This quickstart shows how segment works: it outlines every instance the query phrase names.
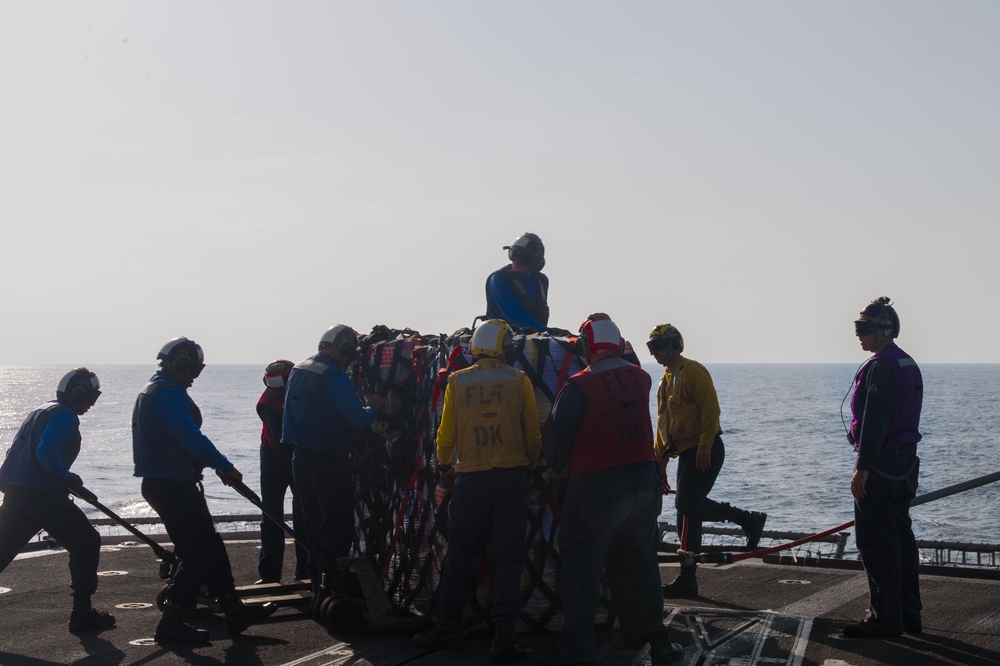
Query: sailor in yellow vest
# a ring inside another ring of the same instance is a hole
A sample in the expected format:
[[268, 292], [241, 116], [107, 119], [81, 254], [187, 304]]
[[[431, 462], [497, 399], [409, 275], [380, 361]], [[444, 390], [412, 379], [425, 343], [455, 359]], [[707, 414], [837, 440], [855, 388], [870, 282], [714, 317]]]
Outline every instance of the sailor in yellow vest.
[[[677, 328], [668, 323], [654, 327], [647, 344], [650, 354], [666, 369], [657, 389], [658, 420], [655, 443], [655, 451], [662, 467], [665, 490], [669, 488], [665, 469], [668, 457], [678, 459], [675, 505], [677, 512], [677, 528], [682, 549], [696, 554], [701, 551], [702, 521], [728, 521], [740, 525], [747, 537], [747, 549], [752, 550], [757, 547], [767, 517], [766, 513], [741, 509], [708, 497], [725, 460], [718, 398], [710, 373], [701, 363], [683, 357], [684, 340]], [[678, 577], [664, 588], [664, 597], [698, 597], [695, 564], [682, 564]]]
[[514, 635], [515, 621], [521, 610], [518, 598], [525, 549], [530, 471], [537, 465], [541, 444], [533, 385], [525, 374], [503, 361], [512, 342], [509, 327], [502, 319], [483, 321], [473, 334], [469, 350], [477, 360], [468, 368], [453, 373], [448, 379], [436, 444], [444, 483], [454, 480], [449, 512], [450, 528], [441, 589], [442, 619], [436, 628], [413, 637], [416, 647], [435, 649], [461, 646], [463, 635], [461, 622], [464, 608], [473, 595], [474, 564], [489, 540], [489, 551], [495, 567], [492, 610], [495, 634], [487, 659], [493, 663], [504, 663], [526, 659], [531, 651], [517, 643]]

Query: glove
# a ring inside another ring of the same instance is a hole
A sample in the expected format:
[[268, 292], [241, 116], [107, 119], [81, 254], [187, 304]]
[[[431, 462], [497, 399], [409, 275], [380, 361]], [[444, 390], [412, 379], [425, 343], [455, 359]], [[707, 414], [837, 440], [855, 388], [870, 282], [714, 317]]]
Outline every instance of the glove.
[[70, 492], [77, 497], [89, 502], [97, 501], [97, 495], [84, 487], [81, 477], [76, 474], [71, 472], [66, 480], [66, 484]]
[[441, 485], [445, 490], [450, 491], [453, 489], [454, 483], [457, 473], [451, 466], [442, 467], [441, 474]]

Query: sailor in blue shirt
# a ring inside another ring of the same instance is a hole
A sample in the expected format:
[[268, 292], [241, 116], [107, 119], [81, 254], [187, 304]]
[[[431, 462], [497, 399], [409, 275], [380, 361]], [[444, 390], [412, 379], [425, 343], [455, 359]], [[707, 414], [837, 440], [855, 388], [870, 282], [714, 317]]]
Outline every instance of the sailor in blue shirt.
[[208, 631], [185, 624], [184, 616], [197, 602], [199, 590], [205, 584], [211, 596], [216, 597], [226, 616], [230, 635], [238, 634], [251, 624], [261, 621], [273, 612], [274, 606], [247, 607], [237, 596], [230, 561], [222, 539], [216, 530], [204, 496], [202, 473], [205, 467], [213, 468], [226, 486], [241, 481], [242, 474], [201, 431], [202, 414], [187, 392], [205, 366], [202, 347], [183, 336], [168, 342], [158, 353], [160, 368], [141, 391], [135, 403], [132, 421], [135, 476], [142, 477], [142, 495], [160, 517], [174, 545], [179, 564], [165, 594], [163, 614], [154, 635], [156, 643], [203, 642], [210, 640]]
[[511, 263], [491, 273], [486, 282], [487, 319], [502, 319], [516, 328], [543, 331], [547, 330], [550, 309], [547, 304], [548, 278], [541, 270], [545, 264], [543, 243], [535, 233], [524, 233], [509, 246], [505, 246]]
[[313, 582], [314, 606], [332, 590], [336, 559], [349, 555], [354, 538], [354, 486], [348, 461], [354, 431], [371, 427], [385, 400], [376, 394], [367, 397], [371, 406], [366, 407], [358, 395], [346, 370], [359, 352], [357, 334], [350, 326], [338, 325], [326, 330], [318, 345], [318, 353], [296, 364], [290, 374], [286, 391], [281, 443], [294, 446], [292, 467], [293, 479], [299, 495], [306, 528], [305, 532], [308, 552], [307, 571]]
[[0, 489], [5, 494], [0, 510], [0, 571], [4, 570], [27, 542], [42, 529], [68, 550], [73, 604], [69, 625], [70, 631], [105, 629], [115, 626], [115, 617], [91, 608], [91, 598], [98, 586], [97, 570], [99, 562], [100, 536], [80, 509], [68, 498], [68, 490], [86, 499], [96, 500], [96, 495], [85, 489], [79, 476], [69, 470], [81, 450], [80, 415], [85, 414], [95, 403], [101, 393], [99, 380], [94, 372], [82, 367], [65, 374], [57, 387], [56, 399], [33, 410], [25, 419], [17, 433], [0, 469]]

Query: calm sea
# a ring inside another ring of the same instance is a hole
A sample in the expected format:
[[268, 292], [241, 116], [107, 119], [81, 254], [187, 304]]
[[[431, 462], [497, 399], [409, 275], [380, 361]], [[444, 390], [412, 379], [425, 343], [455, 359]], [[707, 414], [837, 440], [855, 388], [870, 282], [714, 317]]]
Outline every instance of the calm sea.
[[[845, 435], [841, 407], [858, 366], [842, 364], [708, 364], [719, 392], [728, 458], [712, 494], [715, 499], [769, 514], [767, 528], [811, 532], [830, 528], [854, 519], [849, 484], [854, 455]], [[925, 492], [1000, 470], [1000, 451], [995, 440], [1000, 424], [996, 401], [1000, 391], [1000, 365], [924, 365], [925, 399], [922, 420], [920, 492]], [[153, 515], [139, 493], [139, 479], [132, 476], [130, 417], [136, 395], [154, 370], [154, 366], [95, 366], [104, 392], [96, 406], [82, 418], [83, 451], [73, 468], [106, 505], [125, 517]], [[189, 392], [205, 414], [203, 431], [241, 469], [249, 486], [258, 487], [259, 422], [254, 409], [262, 388], [262, 367], [247, 365], [209, 365]], [[993, 484], [914, 508], [914, 531], [919, 539], [1000, 543], [1000, 484]], [[0, 366], [0, 453], [5, 454], [22, 419], [32, 408], [54, 397], [54, 387], [68, 368], [43, 366]], [[254, 513], [254, 507], [210, 474], [205, 483], [208, 502], [215, 513]], [[658, 365], [645, 365], [656, 383], [662, 370]], [[672, 501], [665, 499], [665, 515], [673, 523]], [[85, 505], [89, 516], [98, 517], [98, 512]], [[651, 418], [655, 419], [655, 399], [652, 395]], [[849, 405], [843, 404], [844, 418], [849, 419]]]

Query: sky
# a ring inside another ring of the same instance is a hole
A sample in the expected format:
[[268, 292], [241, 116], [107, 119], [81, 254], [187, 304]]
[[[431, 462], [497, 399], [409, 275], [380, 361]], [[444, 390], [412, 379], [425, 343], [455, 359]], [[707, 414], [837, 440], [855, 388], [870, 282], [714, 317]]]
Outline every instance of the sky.
[[922, 363], [998, 363], [1000, 347], [988, 343], [999, 329], [997, 250], [1000, 232], [1000, 3], [986, 1], [682, 2], [505, 1], [345, 2], [8, 0], [0, 5], [0, 308], [0, 365], [151, 363], [162, 344], [181, 334], [202, 343], [208, 363], [257, 363], [310, 356], [325, 329], [342, 322], [366, 334], [377, 324], [443, 335], [471, 325], [485, 310], [484, 279], [508, 260], [502, 247], [529, 230], [545, 242], [552, 326], [573, 330], [592, 312], [607, 312], [639, 347], [656, 324], [671, 322], [684, 333], [687, 356], [708, 363], [859, 363], [865, 358], [850, 323], [875, 296], [891, 296], [901, 319], [900, 345]]

